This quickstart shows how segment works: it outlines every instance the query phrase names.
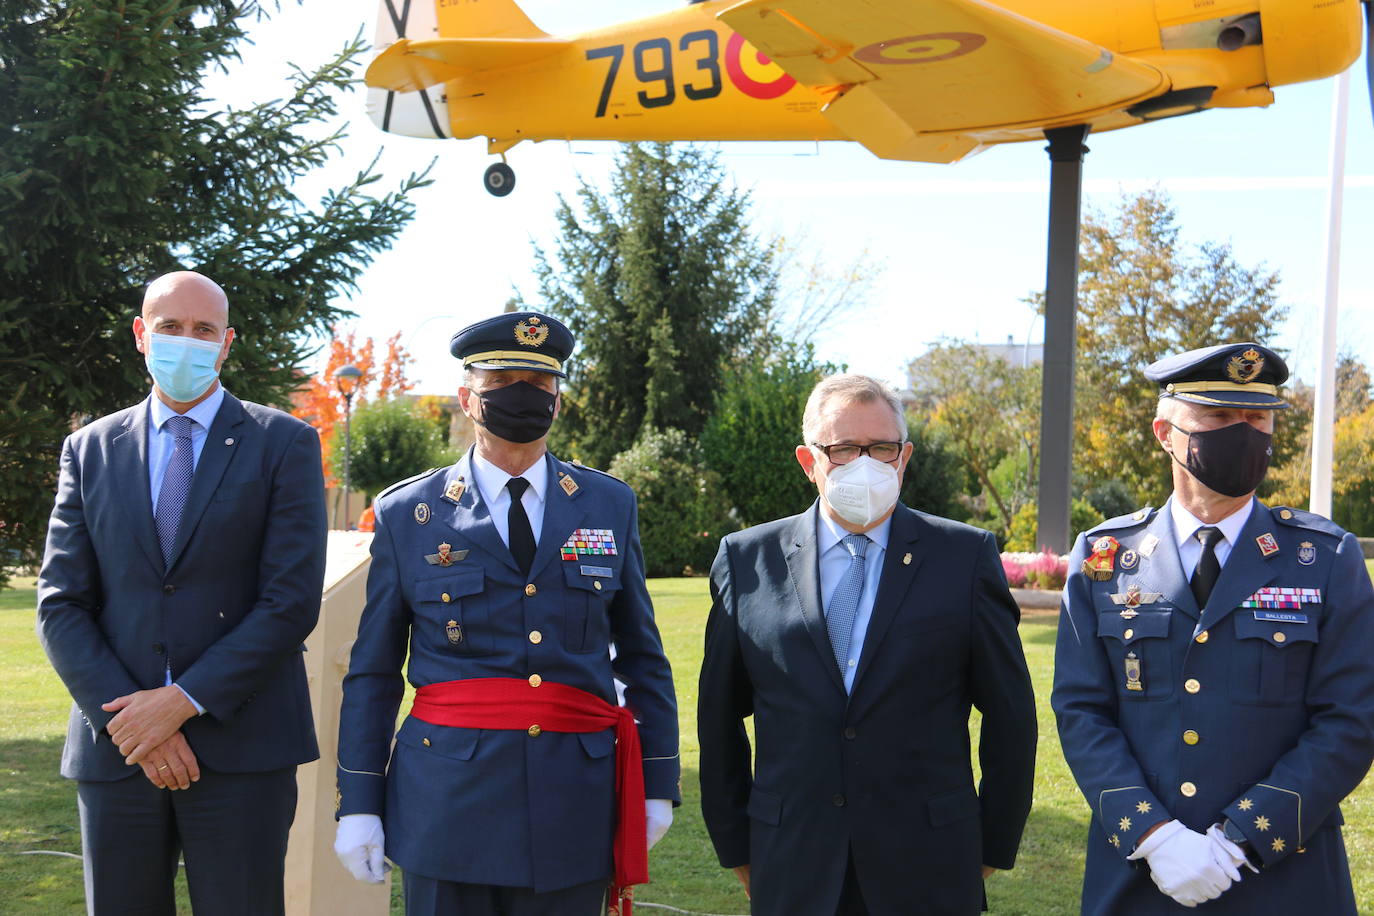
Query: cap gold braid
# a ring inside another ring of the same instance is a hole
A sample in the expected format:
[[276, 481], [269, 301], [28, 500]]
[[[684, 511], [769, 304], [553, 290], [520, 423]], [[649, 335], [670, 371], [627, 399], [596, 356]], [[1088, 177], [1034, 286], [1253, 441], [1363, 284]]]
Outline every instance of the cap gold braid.
[[464, 359], [464, 366], [482, 362], [520, 366], [532, 363], [546, 366], [561, 372], [561, 365], [560, 361], [549, 355], [526, 351], [493, 350], [468, 355]]
[[1201, 381], [1195, 382], [1172, 383], [1167, 385], [1161, 396], [1186, 393], [1211, 392], [1239, 392], [1268, 394], [1274, 396], [1278, 396], [1278, 386], [1265, 383], [1239, 383], [1219, 381]]

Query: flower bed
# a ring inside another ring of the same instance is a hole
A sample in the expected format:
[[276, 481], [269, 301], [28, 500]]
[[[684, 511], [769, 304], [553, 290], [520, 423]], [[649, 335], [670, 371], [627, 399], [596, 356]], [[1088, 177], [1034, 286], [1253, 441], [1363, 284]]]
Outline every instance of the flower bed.
[[1001, 554], [1002, 564], [1009, 586], [1014, 589], [1035, 589], [1058, 590], [1063, 588], [1067, 574], [1068, 558], [1047, 550], [1039, 552], [1005, 552]]

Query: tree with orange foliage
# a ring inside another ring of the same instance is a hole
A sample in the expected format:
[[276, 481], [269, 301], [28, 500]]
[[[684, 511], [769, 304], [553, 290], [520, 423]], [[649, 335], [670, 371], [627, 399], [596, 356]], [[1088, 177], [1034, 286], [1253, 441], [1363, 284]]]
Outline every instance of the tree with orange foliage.
[[369, 337], [359, 346], [352, 331], [342, 335], [336, 326], [332, 331], [328, 358], [320, 373], [310, 378], [292, 400], [296, 405], [291, 414], [313, 425], [320, 437], [326, 486], [334, 487], [340, 484], [330, 469], [336, 427], [343, 423], [345, 400], [334, 377], [338, 369], [346, 365], [351, 365], [362, 371], [354, 390], [353, 409], [360, 407], [371, 397], [382, 399], [399, 395], [414, 387], [414, 383], [407, 380], [405, 371], [412, 358], [400, 343], [401, 331], [386, 340], [387, 352], [380, 368], [375, 365], [375, 341]]

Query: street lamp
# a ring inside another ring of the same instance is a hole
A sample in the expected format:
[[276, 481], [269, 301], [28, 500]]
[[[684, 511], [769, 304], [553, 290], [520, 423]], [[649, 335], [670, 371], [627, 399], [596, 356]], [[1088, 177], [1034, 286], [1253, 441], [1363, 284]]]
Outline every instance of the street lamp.
[[350, 505], [351, 419], [351, 401], [363, 372], [353, 365], [344, 365], [336, 371], [335, 378], [338, 389], [345, 399], [345, 449], [344, 472], [344, 529], [348, 530], [351, 526]]

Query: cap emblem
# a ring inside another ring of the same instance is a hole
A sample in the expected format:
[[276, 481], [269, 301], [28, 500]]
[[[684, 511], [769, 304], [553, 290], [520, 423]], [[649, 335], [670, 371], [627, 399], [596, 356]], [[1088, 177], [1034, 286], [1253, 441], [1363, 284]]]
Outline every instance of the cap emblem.
[[514, 329], [515, 340], [524, 346], [537, 347], [543, 344], [549, 335], [549, 328], [541, 323], [539, 317], [531, 317], [517, 323]]
[[1243, 384], [1253, 381], [1257, 377], [1264, 365], [1264, 358], [1256, 349], [1250, 348], [1241, 354], [1233, 357], [1228, 362], [1226, 368], [1227, 375], [1235, 382]]

